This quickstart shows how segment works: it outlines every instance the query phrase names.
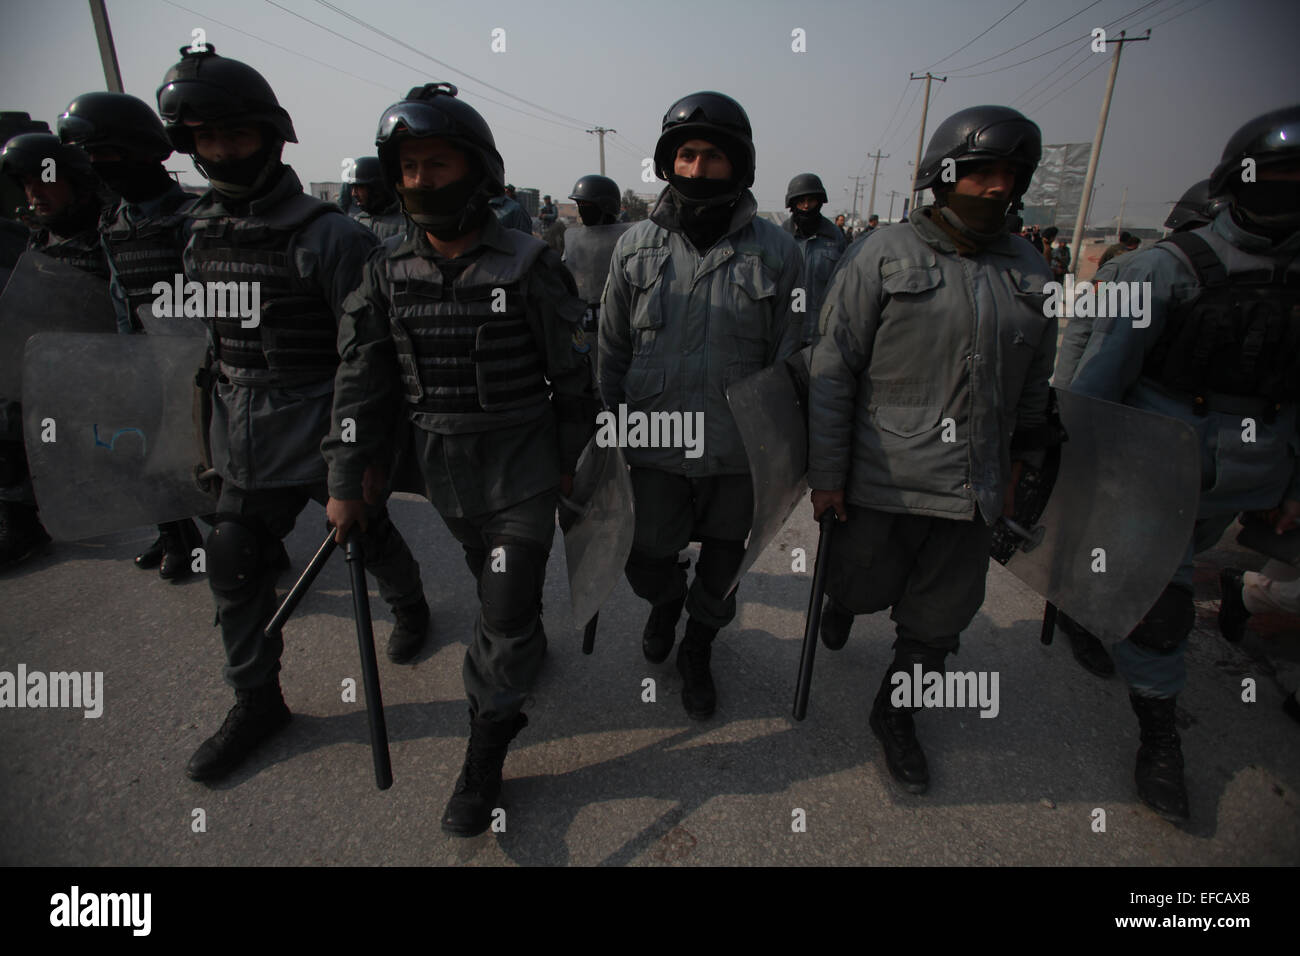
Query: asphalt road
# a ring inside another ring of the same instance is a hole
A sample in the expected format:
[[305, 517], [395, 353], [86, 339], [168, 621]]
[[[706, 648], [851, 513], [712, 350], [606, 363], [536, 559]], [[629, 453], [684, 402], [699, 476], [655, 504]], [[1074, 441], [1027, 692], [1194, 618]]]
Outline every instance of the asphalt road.
[[[1194, 820], [1179, 829], [1142, 807], [1132, 781], [1138, 729], [1120, 679], [1099, 680], [1074, 663], [1063, 636], [1049, 648], [1038, 643], [1042, 601], [998, 565], [989, 571], [988, 597], [949, 668], [999, 672], [999, 713], [986, 720], [974, 709], [924, 711], [917, 725], [933, 771], [930, 794], [911, 796], [893, 786], [865, 718], [891, 651], [892, 627], [886, 613], [858, 619], [843, 651], [819, 649], [810, 713], [801, 724], [789, 716], [811, 574], [791, 571], [791, 548], [814, 554], [816, 530], [805, 502], [741, 586], [739, 615], [714, 646], [719, 713], [700, 723], [684, 715], [676, 669], [643, 661], [638, 641], [647, 610], [622, 582], [602, 612], [595, 654], [585, 657], [568, 610], [562, 546], [557, 537], [546, 588], [547, 664], [506, 766], [504, 831], [464, 841], [444, 836], [438, 822], [463, 758], [468, 726], [459, 668], [476, 611], [472, 582], [453, 539], [424, 500], [401, 497], [391, 511], [420, 561], [437, 632], [414, 665], [392, 666], [381, 651], [393, 618], [371, 589], [396, 784], [382, 793], [373, 784], [364, 705], [341, 700], [344, 678], [361, 683], [346, 566], [335, 557], [286, 630], [282, 680], [294, 720], [231, 778], [213, 787], [188, 781], [182, 770], [194, 748], [218, 727], [234, 697], [221, 680], [222, 651], [205, 578], [171, 586], [129, 560], [154, 534], [148, 528], [66, 545], [0, 578], [0, 670], [103, 671], [103, 714], [96, 720], [69, 709], [0, 709], [0, 863], [31, 865], [445, 865], [940, 864], [1215, 865], [1296, 864], [1300, 859], [1300, 727], [1281, 711], [1282, 698], [1300, 682], [1300, 629], [1294, 621], [1260, 617], [1244, 643], [1230, 646], [1215, 629], [1218, 565], [1260, 567], [1264, 559], [1224, 541], [1198, 577], [1198, 626], [1189, 653], [1189, 686], [1178, 702]], [[323, 537], [323, 510], [311, 504], [287, 542], [295, 567], [280, 580], [286, 589]], [[1257, 681], [1257, 702], [1242, 702], [1245, 677]], [[1105, 811], [1105, 832], [1094, 829], [1097, 808]], [[654, 681], [655, 701], [644, 701], [646, 679]]]

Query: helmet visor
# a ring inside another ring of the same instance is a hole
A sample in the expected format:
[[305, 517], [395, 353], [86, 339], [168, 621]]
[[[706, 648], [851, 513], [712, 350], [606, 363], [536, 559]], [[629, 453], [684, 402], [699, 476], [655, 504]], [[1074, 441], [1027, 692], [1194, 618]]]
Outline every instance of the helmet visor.
[[989, 125], [974, 131], [967, 137], [968, 152], [978, 153], [1025, 161], [1036, 165], [1041, 158], [1041, 133], [1036, 125], [1028, 121], [1010, 120]]
[[96, 138], [96, 129], [95, 124], [80, 116], [64, 113], [57, 121], [58, 136], [63, 144], [85, 145], [93, 142]]
[[206, 83], [191, 81], [175, 81], [163, 87], [158, 94], [159, 113], [166, 122], [175, 125], [187, 117], [204, 120], [213, 120], [234, 115], [240, 112], [237, 100], [224, 90]]
[[735, 102], [716, 94], [693, 94], [676, 102], [665, 115], [662, 125], [664, 129], [690, 122], [699, 123], [706, 123], [736, 130], [748, 134], [750, 126], [747, 118]]
[[404, 130], [414, 137], [445, 136], [454, 136], [457, 132], [455, 122], [444, 113], [422, 102], [404, 101], [390, 107], [381, 118], [375, 141], [377, 145], [385, 144], [397, 133]]

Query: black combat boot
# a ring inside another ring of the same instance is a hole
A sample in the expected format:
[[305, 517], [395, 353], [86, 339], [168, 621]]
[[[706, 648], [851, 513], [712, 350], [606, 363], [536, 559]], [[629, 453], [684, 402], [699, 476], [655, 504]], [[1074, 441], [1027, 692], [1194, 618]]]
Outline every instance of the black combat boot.
[[837, 650], [842, 649], [847, 641], [854, 618], [853, 614], [839, 605], [834, 599], [828, 596], [824, 602], [820, 624], [820, 637], [822, 642], [828, 649]]
[[1183, 770], [1184, 764], [1175, 723], [1176, 697], [1162, 698], [1141, 697], [1130, 692], [1130, 702], [1139, 719], [1142, 742], [1137, 755], [1135, 778], [1139, 794], [1144, 803], [1166, 819], [1175, 822], [1186, 821], [1190, 816]]
[[283, 700], [278, 678], [273, 678], [271, 682], [256, 689], [236, 691], [237, 702], [216, 734], [201, 745], [190, 760], [186, 771], [191, 780], [208, 781], [222, 778], [235, 768], [264, 740], [288, 723], [291, 714]]
[[710, 670], [711, 646], [718, 630], [702, 624], [689, 617], [684, 638], [679, 648], [676, 663], [683, 680], [682, 699], [685, 710], [692, 719], [706, 719], [715, 713], [717, 700], [715, 687]]
[[685, 602], [686, 596], [684, 592], [681, 597], [660, 605], [653, 607], [643, 631], [643, 653], [647, 661], [658, 663], [665, 661], [675, 643], [675, 630]]
[[395, 626], [388, 640], [387, 653], [392, 663], [403, 664], [412, 660], [423, 646], [429, 633], [431, 614], [426, 600], [422, 594], [419, 602], [403, 607], [392, 607], [395, 620]]
[[1238, 569], [1228, 568], [1221, 571], [1219, 577], [1221, 588], [1221, 601], [1218, 617], [1219, 629], [1226, 640], [1233, 643], [1239, 643], [1244, 635], [1246, 622], [1251, 615], [1245, 606], [1243, 598], [1243, 572]]
[[134, 558], [135, 565], [142, 570], [151, 570], [159, 566], [165, 553], [163, 534], [163, 526], [159, 526], [159, 535], [149, 547]]
[[1085, 669], [1097, 676], [1104, 678], [1112, 676], [1116, 671], [1113, 662], [1101, 641], [1084, 627], [1064, 613], [1058, 611], [1057, 625], [1069, 638], [1074, 658]]
[[514, 718], [503, 721], [492, 721], [471, 717], [471, 731], [464, 764], [441, 824], [444, 832], [463, 837], [472, 837], [482, 833], [490, 826], [502, 785], [502, 771], [509, 743], [528, 723], [527, 716], [520, 712]]
[[38, 511], [34, 506], [12, 502], [0, 502], [0, 570], [6, 570], [21, 564], [40, 553], [52, 540], [38, 518]]
[[[159, 565], [159, 575], [162, 579], [176, 582], [190, 577], [193, 573], [193, 549], [202, 546], [203, 542], [191, 519], [184, 519], [179, 521], [167, 523], [159, 526], [160, 536], [164, 553]], [[138, 557], [136, 564], [141, 565]]]
[[927, 653], [897, 653], [878, 690], [869, 719], [869, 726], [883, 746], [887, 767], [894, 780], [910, 793], [921, 794], [927, 792], [929, 785], [928, 765], [924, 753], [916, 736], [913, 715], [916, 709], [908, 705], [898, 709], [892, 705], [890, 699], [895, 687], [891, 680], [894, 673], [903, 672], [911, 679], [914, 675], [913, 664], [921, 664], [923, 674], [933, 671], [942, 671], [945, 652], [934, 651]]

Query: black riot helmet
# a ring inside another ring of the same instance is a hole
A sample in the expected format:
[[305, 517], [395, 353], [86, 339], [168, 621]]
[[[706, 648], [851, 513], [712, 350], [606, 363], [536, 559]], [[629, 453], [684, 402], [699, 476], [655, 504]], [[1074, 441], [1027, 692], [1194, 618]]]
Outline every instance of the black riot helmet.
[[240, 121], [266, 125], [284, 142], [298, 142], [289, 114], [280, 106], [271, 87], [259, 72], [242, 62], [217, 55], [212, 44], [207, 44], [201, 53], [186, 47], [181, 48], [182, 59], [169, 70], [157, 92], [158, 107], [171, 142], [177, 151], [195, 154], [192, 132], [184, 121]]
[[703, 91], [684, 96], [671, 106], [663, 118], [660, 138], [656, 145], [654, 158], [656, 176], [666, 181], [673, 169], [675, 155], [679, 146], [688, 140], [698, 138], [711, 142], [726, 152], [733, 165], [733, 177], [742, 188], [753, 186], [756, 159], [750, 122], [746, 113], [739, 103], [730, 97], [717, 92]]
[[58, 136], [51, 133], [34, 132], [17, 135], [8, 140], [0, 152], [0, 173], [9, 176], [21, 185], [21, 177], [25, 175], [40, 177], [44, 173], [46, 159], [55, 160], [54, 173], [57, 178], [68, 174], [70, 180], [98, 186], [98, 181], [87, 155], [82, 149], [61, 143]]
[[940, 123], [932, 136], [922, 160], [916, 183], [916, 190], [945, 186], [942, 177], [945, 159], [951, 159], [960, 164], [965, 162], [1005, 160], [1019, 166], [1011, 202], [1017, 202], [1027, 189], [1042, 152], [1041, 133], [1038, 126], [1018, 111], [1005, 106], [977, 106], [957, 112]]
[[607, 216], [617, 217], [621, 209], [621, 196], [617, 182], [605, 176], [596, 174], [588, 174], [577, 180], [568, 198], [578, 202], [592, 202]]
[[1184, 231], [1205, 225], [1212, 221], [1225, 204], [1223, 199], [1210, 196], [1210, 180], [1204, 179], [1189, 187], [1174, 206], [1164, 223], [1165, 227], [1174, 231]]
[[368, 186], [383, 185], [383, 177], [382, 168], [379, 158], [374, 156], [365, 156], [357, 159], [354, 164], [351, 178], [349, 180], [350, 184]]
[[821, 180], [817, 175], [810, 173], [797, 174], [788, 184], [785, 199], [786, 208], [793, 208], [794, 201], [803, 196], [812, 196], [818, 199], [824, 204], [828, 202], [828, 198]]
[[111, 147], [121, 152], [125, 160], [142, 164], [162, 163], [174, 151], [161, 120], [145, 102], [129, 94], [110, 92], [89, 92], [76, 97], [57, 121], [58, 136], [62, 142], [89, 150], [100, 146]]
[[381, 116], [375, 141], [383, 174], [391, 187], [399, 186], [402, 180], [398, 171], [399, 143], [406, 138], [443, 138], [454, 142], [476, 158], [486, 177], [485, 194], [491, 196], [501, 195], [505, 186], [504, 164], [488, 124], [475, 109], [457, 98], [459, 89], [451, 83], [440, 82], [412, 88], [404, 99], [388, 107]]
[[1243, 161], [1253, 158], [1256, 168], [1287, 162], [1300, 161], [1300, 103], [1255, 117], [1236, 131], [1225, 146], [1221, 159], [1209, 179], [1209, 188], [1212, 195], [1234, 194], [1242, 183]]

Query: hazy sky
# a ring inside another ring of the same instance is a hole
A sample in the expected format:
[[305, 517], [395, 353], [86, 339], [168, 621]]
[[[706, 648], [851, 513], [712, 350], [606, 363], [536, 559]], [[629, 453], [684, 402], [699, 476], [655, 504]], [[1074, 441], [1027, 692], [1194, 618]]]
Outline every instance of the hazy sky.
[[[578, 176], [598, 170], [597, 138], [583, 130], [598, 124], [618, 130], [606, 138], [607, 175], [639, 192], [657, 192], [663, 184], [641, 182], [641, 159], [651, 154], [663, 113], [680, 95], [713, 88], [739, 99], [754, 125], [758, 170], [754, 190], [764, 210], [781, 209], [787, 180], [801, 171], [817, 171], [827, 185], [831, 213], [852, 207], [852, 176], [864, 176], [860, 206], [865, 209], [873, 165], [866, 154], [882, 149], [875, 210], [887, 214], [890, 190], [907, 191], [921, 111], [920, 87], [908, 74], [930, 70], [949, 81], [934, 84], [927, 130], [958, 109], [987, 102], [1016, 106], [1041, 125], [1046, 144], [1092, 140], [1111, 55], [1090, 52], [1086, 38], [1094, 27], [1153, 36], [1124, 50], [1099, 169], [1093, 223], [1115, 216], [1127, 186], [1126, 224], [1157, 225], [1186, 186], [1210, 173], [1230, 132], [1256, 114], [1300, 100], [1300, 3], [1290, 0], [901, 0], [893, 2], [674, 0], [650, 2], [437, 2], [404, 0], [107, 0], [125, 90], [151, 103], [165, 72], [198, 27], [221, 54], [244, 60], [265, 75], [294, 121], [300, 142], [284, 154], [304, 181], [340, 179], [342, 159], [374, 153], [373, 134], [382, 110], [416, 84], [449, 79], [491, 124], [511, 181], [564, 197]], [[86, 0], [0, 0], [0, 105], [53, 123], [73, 96], [106, 86]], [[201, 182], [186, 156], [168, 160], [187, 182]], [[801, 30], [807, 52], [794, 52], [794, 30]], [[348, 14], [391, 36], [390, 40], [346, 18]], [[504, 31], [504, 52], [492, 50], [497, 29]]]

